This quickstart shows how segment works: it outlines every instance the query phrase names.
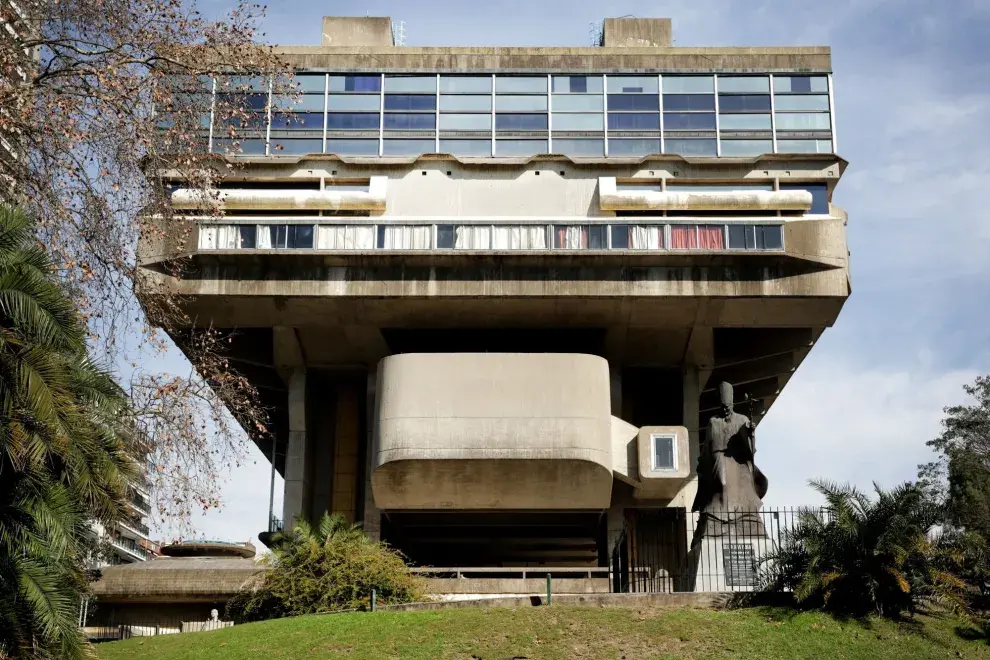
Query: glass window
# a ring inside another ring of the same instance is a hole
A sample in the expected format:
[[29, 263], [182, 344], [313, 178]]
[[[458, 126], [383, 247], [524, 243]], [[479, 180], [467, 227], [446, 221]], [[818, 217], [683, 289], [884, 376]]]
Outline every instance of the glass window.
[[439, 124], [440, 130], [486, 131], [490, 131], [492, 123], [491, 114], [440, 114]]
[[720, 114], [719, 119], [720, 130], [765, 130], [769, 131], [771, 128], [771, 118], [770, 114]]
[[547, 93], [547, 76], [496, 76], [495, 83], [495, 93]]
[[663, 107], [665, 111], [714, 111], [715, 107], [715, 99], [714, 95], [708, 94], [696, 95], [698, 94], [665, 94], [663, 97]]
[[603, 97], [599, 95], [562, 95], [554, 94], [552, 100], [552, 112], [573, 111], [601, 111], [603, 108]]
[[256, 239], [257, 229], [256, 225], [242, 225], [238, 227], [239, 239], [239, 247], [243, 249], [254, 249], [256, 246]]
[[714, 94], [714, 81], [712, 76], [669, 76], [665, 75], [663, 78], [663, 90], [664, 94]]
[[326, 148], [326, 153], [341, 155], [377, 156], [379, 151], [379, 143], [378, 139], [332, 139], [327, 139]]
[[762, 250], [777, 250], [782, 249], [782, 227], [778, 225], [729, 225], [729, 249]]
[[799, 111], [828, 111], [829, 108], [828, 95], [779, 95], [775, 97], [775, 109], [778, 112]]
[[698, 249], [698, 229], [696, 225], [671, 225], [670, 229], [671, 235], [670, 247], [674, 249]]
[[719, 93], [770, 93], [769, 78], [766, 76], [718, 76], [718, 89]]
[[617, 139], [613, 138], [608, 140], [609, 157], [623, 157], [642, 156], [660, 153], [660, 143], [659, 139]]
[[277, 113], [272, 116], [272, 122], [271, 126], [273, 130], [323, 130], [324, 115], [321, 111], [320, 113], [297, 113], [287, 114]]
[[434, 139], [385, 139], [383, 142], [383, 156], [399, 156], [418, 155], [426, 153], [433, 153], [436, 149], [436, 145]]
[[329, 91], [334, 92], [381, 92], [381, 75], [355, 75], [337, 76], [331, 75], [329, 79]]
[[827, 185], [823, 183], [780, 183], [780, 190], [806, 190], [812, 193], [812, 205], [808, 212], [811, 214], [829, 214]]
[[827, 92], [827, 76], [775, 76], [773, 88], [775, 92], [790, 93], [800, 93]]
[[240, 140], [218, 139], [213, 139], [213, 152], [218, 153], [235, 156], [243, 156], [264, 155], [266, 152], [266, 143], [264, 139], [246, 139]]
[[723, 139], [721, 143], [721, 155], [727, 157], [740, 156], [756, 156], [773, 152], [772, 140], [727, 140]]
[[651, 439], [653, 447], [653, 455], [652, 470], [672, 470], [676, 469], [675, 456], [675, 449], [676, 437], [667, 435], [652, 435]]
[[553, 152], [570, 156], [583, 157], [602, 157], [604, 154], [604, 140], [600, 139], [580, 139], [554, 138], [552, 146]]
[[325, 74], [296, 74], [290, 79], [279, 80], [279, 84], [283, 84], [292, 89], [302, 92], [307, 92], [312, 93], [317, 92], [324, 93], [326, 84], [326, 78]]
[[554, 249], [607, 249], [607, 225], [594, 225], [592, 226], [553, 226], [554, 245]]
[[478, 95], [441, 95], [440, 100], [440, 112], [491, 112], [492, 106], [492, 99], [491, 95], [482, 96]]
[[664, 113], [664, 131], [689, 130], [714, 130], [716, 127], [715, 117], [714, 113]]
[[778, 140], [778, 153], [832, 153], [832, 144], [830, 140]]
[[656, 95], [634, 95], [610, 94], [608, 97], [608, 111], [617, 111], [650, 110], [656, 111], [659, 110], [659, 97]]
[[287, 138], [272, 138], [271, 143], [271, 155], [275, 156], [280, 155], [295, 155], [315, 153], [322, 153], [323, 149], [322, 138], [305, 138], [301, 139]]
[[600, 113], [576, 113], [562, 114], [554, 113], [552, 117], [552, 127], [554, 131], [602, 131], [604, 124], [603, 115]]
[[328, 130], [378, 130], [380, 118], [378, 113], [329, 113], [327, 116], [327, 126]]
[[292, 111], [318, 111], [322, 112], [324, 108], [324, 95], [303, 94], [292, 97], [280, 96], [275, 96], [273, 100], [273, 107], [285, 109]]
[[495, 119], [495, 126], [497, 131], [530, 131], [547, 130], [548, 126], [548, 116], [545, 114], [496, 114]]
[[771, 108], [770, 95], [725, 95], [719, 94], [719, 108], [720, 112], [769, 112]]
[[490, 93], [492, 89], [492, 80], [491, 76], [446, 76], [442, 75], [440, 78], [440, 89], [441, 93]]
[[666, 153], [670, 153], [693, 156], [716, 156], [716, 141], [713, 139], [665, 139], [665, 149]]
[[655, 74], [650, 76], [609, 76], [607, 80], [607, 90], [609, 94], [639, 93], [642, 94], [657, 94], [659, 90], [658, 78]]
[[659, 113], [608, 113], [608, 126], [609, 130], [659, 130]]
[[747, 231], [751, 227], [746, 225], [730, 224], [728, 227], [728, 245], [729, 249], [746, 249], [747, 245], [746, 237]]
[[406, 76], [396, 75], [385, 75], [385, 93], [435, 93], [437, 88], [436, 75], [424, 76], [410, 75]]
[[547, 140], [522, 140], [500, 139], [496, 140], [495, 151], [497, 157], [522, 157], [548, 153]]
[[492, 156], [492, 145], [491, 140], [459, 139], [440, 139], [440, 152], [451, 154], [456, 156], [477, 157], [487, 158]]
[[603, 82], [601, 76], [553, 76], [552, 83], [552, 91], [555, 93], [586, 93], [601, 94], [603, 89]]
[[630, 227], [625, 225], [612, 225], [610, 227], [611, 249], [629, 249], [629, 231]]
[[452, 249], [454, 246], [454, 225], [437, 225], [436, 246], [439, 249]]
[[221, 76], [218, 80], [218, 91], [226, 91], [245, 92], [254, 90], [267, 92], [269, 88], [269, 78], [266, 76], [260, 76], [237, 75], [233, 76]]
[[245, 93], [241, 94], [217, 94], [217, 103], [221, 108], [243, 110], [255, 110], [262, 111], [267, 109], [268, 97], [268, 93]]
[[327, 106], [329, 111], [360, 112], [379, 112], [381, 101], [380, 96], [376, 95], [361, 95], [329, 94], [327, 101]]
[[805, 131], [814, 130], [830, 130], [830, 116], [826, 113], [778, 113], [776, 116], [776, 126], [777, 130], [801, 130]]
[[424, 113], [405, 114], [397, 113], [386, 113], [384, 116], [384, 128], [387, 130], [434, 130], [436, 127], [436, 115]]
[[502, 96], [496, 95], [495, 100], [495, 108], [496, 112], [534, 112], [547, 111], [547, 107], [548, 99], [546, 95], [537, 96], [533, 95], [522, 95]]
[[[772, 250], [779, 250], [783, 248], [782, 231], [782, 226], [757, 226], [757, 232], [762, 234], [763, 249]], [[760, 239], [757, 238], [758, 244]]]
[[260, 227], [262, 235], [260, 243], [263, 247], [266, 242], [274, 249], [305, 249], [313, 247], [313, 225], [268, 225]]
[[436, 95], [390, 94], [386, 94], [384, 100], [384, 109], [387, 111], [391, 110], [400, 111], [406, 110], [419, 111], [436, 111]]

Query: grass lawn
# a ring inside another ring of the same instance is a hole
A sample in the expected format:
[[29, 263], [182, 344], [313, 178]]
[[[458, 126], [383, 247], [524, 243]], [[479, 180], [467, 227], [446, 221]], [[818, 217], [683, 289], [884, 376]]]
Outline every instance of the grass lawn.
[[272, 660], [276, 658], [423, 659], [455, 658], [493, 660], [522, 657], [536, 659], [758, 658], [762, 660], [822, 658], [921, 660], [929, 658], [990, 658], [990, 647], [984, 639], [968, 640], [956, 633], [960, 623], [952, 619], [924, 618], [903, 625], [875, 619], [867, 622], [840, 621], [823, 614], [759, 608], [732, 610], [603, 608], [554, 606], [522, 609], [461, 609], [437, 611], [360, 613], [305, 617], [237, 626], [217, 631], [165, 636], [102, 644], [96, 647], [100, 660], [150, 659], [159, 660]]

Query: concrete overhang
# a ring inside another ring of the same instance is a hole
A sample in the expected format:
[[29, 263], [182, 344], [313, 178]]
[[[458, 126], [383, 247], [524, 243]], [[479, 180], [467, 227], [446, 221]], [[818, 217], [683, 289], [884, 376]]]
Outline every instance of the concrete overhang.
[[813, 201], [811, 193], [805, 190], [767, 191], [726, 190], [722, 191], [687, 191], [617, 190], [616, 177], [599, 177], [599, 190], [600, 208], [604, 211], [642, 210], [647, 211], [692, 211], [707, 210], [732, 211], [806, 211], [810, 209]]
[[258, 209], [295, 211], [306, 210], [361, 210], [384, 212], [386, 208], [386, 190], [387, 176], [372, 176], [368, 191], [350, 190], [338, 190], [331, 186], [323, 190], [231, 189], [224, 189], [209, 193], [200, 189], [180, 188], [173, 192], [171, 198], [172, 206], [177, 209], [222, 208], [229, 211]]
[[610, 394], [608, 363], [598, 356], [578, 354], [453, 353], [449, 354], [403, 354], [386, 357], [378, 366], [379, 397], [375, 419], [372, 485], [376, 506], [384, 510], [447, 509], [491, 510], [559, 509], [564, 510], [600, 510], [610, 506], [612, 479]]

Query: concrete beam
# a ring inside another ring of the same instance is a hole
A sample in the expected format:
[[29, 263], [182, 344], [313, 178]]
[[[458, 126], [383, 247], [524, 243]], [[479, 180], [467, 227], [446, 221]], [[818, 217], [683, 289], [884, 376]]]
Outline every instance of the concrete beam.
[[279, 374], [287, 383], [294, 370], [306, 367], [306, 362], [302, 346], [295, 328], [276, 325], [273, 329], [273, 334], [275, 367]]
[[286, 529], [291, 529], [295, 521], [308, 518], [310, 513], [310, 481], [308, 473], [307, 456], [306, 411], [305, 403], [306, 393], [306, 372], [304, 368], [298, 367], [292, 370], [288, 380], [289, 388], [288, 402], [289, 408], [289, 430], [286, 450], [283, 515], [283, 523]]

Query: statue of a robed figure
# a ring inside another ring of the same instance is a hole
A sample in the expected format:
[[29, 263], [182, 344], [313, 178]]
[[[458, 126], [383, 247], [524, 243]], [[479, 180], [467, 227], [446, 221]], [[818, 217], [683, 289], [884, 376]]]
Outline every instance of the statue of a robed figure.
[[706, 441], [701, 449], [698, 466], [698, 490], [692, 510], [701, 512], [696, 538], [727, 536], [763, 536], [765, 532], [759, 513], [768, 485], [767, 479], [755, 464], [755, 424], [745, 415], [735, 412], [732, 386], [724, 381], [719, 386], [721, 409], [719, 414], [711, 418], [707, 427]]

